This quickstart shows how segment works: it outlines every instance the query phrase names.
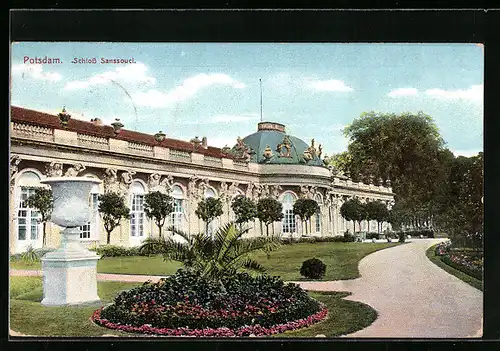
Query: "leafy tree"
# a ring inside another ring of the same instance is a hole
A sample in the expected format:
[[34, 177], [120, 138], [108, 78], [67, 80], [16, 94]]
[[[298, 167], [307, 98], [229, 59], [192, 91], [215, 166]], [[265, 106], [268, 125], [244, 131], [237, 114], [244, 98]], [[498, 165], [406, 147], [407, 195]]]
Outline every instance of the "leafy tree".
[[366, 212], [364, 206], [358, 198], [351, 198], [344, 202], [340, 208], [340, 215], [348, 221], [353, 221], [354, 227], [354, 234], [355, 232], [355, 223], [357, 222], [359, 223], [366, 218]]
[[110, 244], [110, 239], [111, 233], [120, 223], [122, 219], [130, 219], [130, 209], [125, 205], [125, 201], [124, 197], [115, 192], [107, 192], [98, 196], [99, 205], [98, 206], [98, 210], [102, 218], [104, 223], [104, 227], [107, 233], [107, 244]]
[[[365, 178], [372, 176], [376, 179], [382, 178], [384, 180], [391, 179], [396, 201], [410, 213], [428, 216], [432, 208], [433, 200], [446, 178], [443, 166], [443, 160], [449, 157], [449, 152], [444, 147], [444, 143], [431, 117], [421, 112], [416, 113], [388, 114], [369, 112], [363, 114], [343, 131], [350, 140], [347, 152], [349, 156], [343, 155], [344, 162], [339, 164], [342, 171]], [[416, 218], [411, 218], [407, 219], [415, 222]]]
[[139, 249], [144, 252], [160, 252], [166, 260], [182, 262], [187, 269], [193, 271], [202, 276], [220, 280], [223, 277], [230, 277], [241, 271], [246, 271], [258, 273], [265, 273], [265, 268], [251, 257], [255, 252], [264, 252], [268, 254], [280, 246], [279, 240], [274, 237], [262, 237], [250, 239], [241, 238], [249, 229], [240, 229], [233, 223], [229, 223], [218, 229], [212, 238], [201, 233], [190, 235], [174, 228], [175, 233], [182, 237], [182, 242], [171, 238], [147, 238]]
[[216, 218], [223, 214], [223, 208], [222, 201], [218, 198], [214, 198], [211, 197], [204, 199], [198, 203], [198, 206], [195, 212], [196, 215], [205, 222], [205, 233], [208, 234], [209, 224]]
[[384, 203], [380, 201], [371, 201], [366, 203], [365, 207], [367, 215], [368, 220], [377, 220], [377, 228], [379, 235], [381, 228], [381, 223], [385, 222], [389, 220], [389, 211]]
[[[311, 199], [306, 199], [302, 198], [294, 202], [293, 208], [293, 213], [300, 217], [302, 223], [309, 221], [311, 217], [317, 213], [320, 209], [318, 204], [315, 200]], [[307, 233], [307, 222], [306, 225], [306, 235]]]
[[156, 191], [145, 194], [144, 205], [144, 211], [147, 217], [154, 220], [159, 230], [159, 236], [162, 237], [162, 228], [165, 222], [168, 217], [174, 210], [173, 199], [172, 197], [159, 191]]
[[46, 225], [48, 221], [50, 221], [53, 208], [53, 199], [52, 190], [44, 188], [37, 188], [34, 194], [29, 197], [26, 201], [26, 206], [34, 208], [40, 213], [40, 221], [43, 225], [43, 232], [42, 245], [45, 246], [46, 244]]
[[449, 191], [448, 196], [441, 198], [440, 210], [435, 223], [441, 228], [447, 231], [455, 246], [464, 246], [468, 245], [480, 249], [482, 242], [484, 219], [483, 196], [484, 196], [483, 163], [483, 152], [478, 155], [473, 157], [466, 157], [460, 156], [454, 159], [452, 167], [449, 173]]
[[261, 198], [257, 203], [257, 217], [260, 221], [266, 225], [266, 235], [269, 236], [269, 232], [268, 228], [270, 224], [283, 219], [283, 215], [282, 211], [283, 209], [281, 203], [275, 199], [271, 198]]
[[235, 222], [241, 227], [242, 224], [250, 221], [257, 217], [257, 208], [255, 202], [243, 195], [239, 195], [232, 199], [231, 207], [234, 213], [236, 218]]

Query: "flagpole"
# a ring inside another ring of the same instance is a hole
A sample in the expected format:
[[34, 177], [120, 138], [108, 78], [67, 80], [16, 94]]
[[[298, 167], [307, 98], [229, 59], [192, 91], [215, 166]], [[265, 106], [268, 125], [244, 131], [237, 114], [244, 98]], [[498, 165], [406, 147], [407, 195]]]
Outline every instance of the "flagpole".
[[260, 85], [260, 111], [261, 123], [263, 120], [262, 103], [262, 81], [263, 80], [259, 79]]

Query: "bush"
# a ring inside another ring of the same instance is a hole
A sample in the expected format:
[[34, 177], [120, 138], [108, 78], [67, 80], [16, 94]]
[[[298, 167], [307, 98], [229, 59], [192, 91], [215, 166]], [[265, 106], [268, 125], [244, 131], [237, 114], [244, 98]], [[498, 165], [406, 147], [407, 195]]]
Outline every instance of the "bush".
[[20, 256], [22, 261], [29, 265], [31, 265], [35, 263], [40, 261], [40, 257], [37, 251], [36, 251], [31, 245], [27, 247], [26, 251], [21, 254], [21, 256]]
[[[483, 280], [482, 263], [482, 259], [478, 259], [475, 257], [462, 254], [451, 254], [447, 255], [443, 255], [441, 258], [441, 261], [452, 267], [475, 278], [479, 280]], [[475, 263], [479, 261], [481, 263]]]
[[138, 247], [131, 247], [129, 248], [120, 246], [110, 245], [105, 245], [90, 249], [94, 251], [103, 258], [108, 257], [117, 257], [132, 256], [136, 256], [145, 255], [140, 252]]
[[344, 234], [343, 239], [344, 239], [343, 242], [354, 242], [356, 238], [355, 239], [355, 235], [351, 234], [348, 229]]
[[380, 239], [380, 237], [378, 233], [374, 232], [368, 232], [366, 235], [366, 239], [371, 239], [375, 238], [376, 239]]
[[399, 232], [398, 233], [398, 240], [400, 243], [404, 243], [406, 239], [407, 233], [401, 231]]
[[419, 238], [421, 236], [428, 238], [434, 238], [435, 236], [434, 231], [429, 229], [418, 229], [420, 230], [415, 230], [405, 231], [405, 234], [415, 238]]
[[248, 328], [257, 326], [266, 328], [292, 321], [301, 320], [321, 311], [323, 307], [296, 284], [286, 284], [277, 277], [264, 276], [253, 277], [245, 273], [239, 273], [233, 278], [224, 278], [220, 281], [205, 278], [180, 268], [173, 276], [162, 279], [157, 283], [147, 282], [141, 286], [121, 293], [115, 297], [113, 304], [101, 310], [99, 320], [93, 320], [107, 327], [108, 321], [117, 325], [128, 325], [144, 331], [144, 326], [158, 328], [177, 328], [180, 334], [194, 329], [199, 330], [226, 328], [233, 331], [239, 330], [239, 336], [251, 334]]
[[321, 279], [325, 275], [326, 269], [326, 265], [320, 260], [316, 258], [312, 258], [303, 262], [302, 266], [300, 270], [300, 274], [305, 277], [311, 279]]

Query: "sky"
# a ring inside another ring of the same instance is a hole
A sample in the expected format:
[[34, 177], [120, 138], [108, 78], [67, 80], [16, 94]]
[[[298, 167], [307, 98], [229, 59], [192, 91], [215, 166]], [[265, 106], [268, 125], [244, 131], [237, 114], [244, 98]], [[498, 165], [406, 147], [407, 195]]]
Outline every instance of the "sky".
[[[88, 120], [97, 117], [109, 124], [118, 117], [127, 129], [153, 134], [161, 130], [169, 137], [184, 140], [206, 136], [210, 146], [233, 146], [238, 136], [243, 137], [256, 131], [261, 116], [260, 99], [262, 81], [262, 120], [285, 124], [287, 132], [309, 143], [313, 137], [328, 155], [347, 150], [348, 140], [341, 130], [367, 110], [385, 113], [424, 112], [432, 117], [448, 147], [457, 155], [472, 156], [483, 149], [483, 46], [476, 44], [395, 44], [373, 43], [369, 44], [311, 43], [145, 43], [17, 42], [11, 46], [11, 105], [57, 114], [64, 105], [73, 118]], [[121, 59], [130, 62], [102, 63], [101, 59]], [[59, 59], [59, 63], [39, 61], [45, 59]]]

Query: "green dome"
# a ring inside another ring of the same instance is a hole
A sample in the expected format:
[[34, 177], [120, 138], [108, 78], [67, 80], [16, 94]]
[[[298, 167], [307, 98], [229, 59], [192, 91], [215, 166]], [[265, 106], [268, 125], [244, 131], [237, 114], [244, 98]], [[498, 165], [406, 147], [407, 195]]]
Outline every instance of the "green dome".
[[323, 162], [320, 158], [320, 152], [314, 145], [310, 146], [302, 140], [298, 138], [285, 133], [285, 126], [281, 124], [272, 122], [262, 122], [258, 124], [258, 131], [249, 135], [242, 139], [243, 143], [250, 147], [253, 152], [250, 161], [263, 164], [298, 164], [316, 166], [323, 166]]

